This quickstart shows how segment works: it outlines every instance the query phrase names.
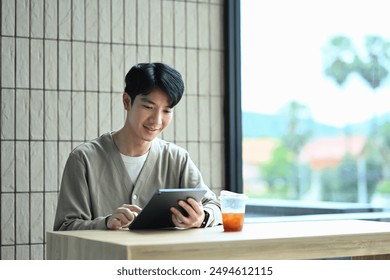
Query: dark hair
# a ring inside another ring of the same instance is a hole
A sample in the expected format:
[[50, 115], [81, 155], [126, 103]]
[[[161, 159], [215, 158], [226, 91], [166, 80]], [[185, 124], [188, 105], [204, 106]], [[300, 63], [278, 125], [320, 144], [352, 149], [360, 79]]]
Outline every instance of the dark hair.
[[125, 78], [125, 92], [130, 96], [132, 104], [133, 103], [137, 95], [146, 95], [155, 89], [159, 89], [166, 93], [169, 97], [171, 102], [170, 107], [173, 108], [180, 100], [184, 91], [184, 84], [181, 75], [178, 71], [167, 65], [162, 63], [140, 63], [135, 65], [130, 69]]

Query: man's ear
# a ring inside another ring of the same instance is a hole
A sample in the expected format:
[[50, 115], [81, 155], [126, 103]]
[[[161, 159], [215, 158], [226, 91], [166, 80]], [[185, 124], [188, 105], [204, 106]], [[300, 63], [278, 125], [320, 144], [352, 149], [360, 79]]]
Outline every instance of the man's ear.
[[131, 99], [129, 95], [130, 94], [128, 94], [125, 92], [124, 92], [122, 97], [125, 110], [127, 111], [131, 106]]

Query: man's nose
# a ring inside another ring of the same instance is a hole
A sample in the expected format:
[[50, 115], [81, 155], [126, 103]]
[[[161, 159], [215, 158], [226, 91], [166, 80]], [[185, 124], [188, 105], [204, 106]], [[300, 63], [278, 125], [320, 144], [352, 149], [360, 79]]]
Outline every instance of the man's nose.
[[162, 113], [159, 111], [154, 112], [151, 116], [151, 118], [154, 124], [161, 124], [162, 122]]

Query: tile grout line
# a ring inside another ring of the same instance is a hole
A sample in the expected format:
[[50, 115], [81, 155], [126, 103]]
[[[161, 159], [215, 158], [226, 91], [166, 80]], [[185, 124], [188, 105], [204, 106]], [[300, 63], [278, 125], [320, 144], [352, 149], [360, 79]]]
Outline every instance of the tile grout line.
[[[16, 261], [16, 221], [17, 223], [16, 214], [16, 141], [15, 143], [16, 137], [16, 128], [17, 130], [16, 123], [16, 96], [17, 92], [15, 88], [14, 95], [14, 144], [13, 142], [14, 150], [14, 182], [13, 205], [14, 209], [13, 212], [14, 216], [13, 218], [14, 222], [13, 229], [14, 258]], [[14, 27], [15, 25], [14, 34], [14, 86], [16, 87], [17, 57], [16, 59], [17, 50], [16, 38], [17, 30], [17, 3], [15, 3], [15, 11], [14, 9], [15, 18]]]
[[100, 74], [100, 62], [99, 64], [100, 58], [99, 60], [100, 54], [100, 3], [102, 2], [98, 1], [97, 2], [97, 49], [97, 103], [97, 136], [100, 135], [100, 109], [100, 89], [101, 91], [100, 82], [99, 76]]
[[[209, 71], [208, 88], [208, 100], [209, 98], [208, 106], [210, 114], [208, 120], [209, 118], [209, 137], [208, 141], [209, 145], [208, 150], [209, 155], [212, 155], [212, 135], [213, 131], [212, 126], [212, 102], [211, 81], [211, 50], [211, 32], [209, 29], [208, 36], [208, 67]], [[209, 164], [210, 162], [209, 175], [210, 180], [209, 184], [211, 188], [212, 186], [212, 180], [213, 168], [212, 157], [210, 157]], [[211, 19], [211, 4], [209, 0], [208, 5], [208, 25], [210, 25]]]
[[[124, 81], [123, 77], [124, 78], [126, 74], [128, 66], [126, 66], [126, 5], [125, 1], [127, 0], [124, 0], [122, 6], [124, 12], [123, 13], [123, 48], [122, 52], [123, 58], [122, 80], [122, 82]], [[122, 92], [121, 99], [122, 101], [122, 96], [124, 93], [124, 83], [122, 83]], [[123, 121], [125, 114], [124, 110], [122, 116], [123, 116], [121, 125], [123, 125]], [[120, 108], [122, 111], [122, 106]]]
[[70, 0], [70, 9], [69, 7], [70, 13], [70, 59], [69, 64], [70, 62], [70, 123], [71, 129], [70, 129], [71, 149], [73, 146], [73, 134], [74, 126], [73, 119], [74, 121], [73, 111], [74, 113], [73, 106], [73, 89], [74, 85], [73, 78], [73, 66], [74, 68], [73, 62], [74, 56], [73, 58], [74, 52], [73, 54], [74, 40], [73, 42], [74, 30], [73, 18], [74, 14], [73, 12], [74, 4], [73, 6], [74, 0]]
[[[223, 51], [223, 50], [216, 48], [207, 48], [196, 46], [198, 47], [189, 47], [175, 46], [174, 44], [170, 45], [168, 44], [163, 46], [161, 45], [156, 45], [151, 43], [145, 44], [139, 43], [135, 43], [113, 42], [105, 42], [89, 40], [72, 39], [56, 38], [45, 38], [46, 41], [63, 42], [72, 42], [70, 41], [81, 43], [88, 43], [106, 45], [111, 45], [109, 44], [122, 46], [123, 45], [136, 47], [134, 46], [147, 47], [157, 47], [176, 48], [180, 49], [197, 50], [206, 50], [219, 51]], [[30, 36], [16, 35], [18, 36], [4, 35], [1, 37], [7, 38], [28, 39], [32, 38]], [[43, 38], [33, 38], [36, 39], [43, 40]]]
[[56, 87], [57, 89], [56, 96], [57, 94], [56, 103], [57, 110], [56, 115], [57, 119], [56, 120], [57, 124], [56, 131], [57, 135], [56, 144], [57, 164], [57, 168], [56, 174], [57, 172], [56, 184], [57, 196], [58, 198], [59, 188], [59, 177], [60, 169], [59, 171], [60, 165], [60, 141], [59, 133], [60, 135], [59, 128], [59, 110], [60, 106], [59, 101], [59, 93], [60, 89], [59, 82], [59, 66], [60, 62], [59, 47], [59, 41], [60, 43], [59, 36], [59, 0], [57, 0], [56, 10], [57, 28], [56, 40], [56, 44], [57, 50], [56, 48], [57, 63], [56, 68], [57, 74], [57, 78]]
[[87, 30], [87, 14], [86, 16], [87, 6], [86, 1], [84, 1], [84, 43], [83, 41], [84, 47], [84, 84], [83, 82], [84, 89], [84, 120], [84, 142], [86, 141], [87, 135], [87, 81], [86, 83], [87, 77], [87, 42], [86, 38]]
[[46, 28], [45, 20], [46, 16], [46, 0], [43, 0], [43, 13], [42, 11], [43, 17], [42, 21], [43, 23], [43, 51], [42, 49], [43, 55], [43, 59], [42, 63], [43, 69], [42, 68], [43, 78], [43, 95], [42, 99], [43, 105], [43, 119], [42, 123], [43, 127], [42, 130], [43, 134], [42, 136], [43, 140], [42, 157], [42, 175], [43, 205], [42, 222], [43, 238], [42, 255], [44, 261], [46, 258], [45, 252], [46, 236], [45, 232], [46, 226], [46, 221], [45, 217], [46, 211], [46, 184], [45, 180], [46, 174], [45, 170], [46, 168], [46, 163], [45, 159], [46, 155], [46, 144], [45, 140], [46, 128], [46, 84], [45, 73], [46, 69], [45, 65], [46, 61], [45, 57], [46, 47], [46, 38], [45, 34]]
[[112, 45], [113, 39], [113, 4], [111, 1], [110, 10], [110, 58], [111, 56], [110, 63], [110, 110], [110, 131], [114, 130], [113, 129], [114, 118], [113, 109], [113, 90], [114, 86], [113, 81], [113, 66], [114, 68], [113, 61], [113, 56], [114, 58], [113, 49], [113, 43]]
[[[2, 53], [2, 47], [3, 34], [2, 30], [3, 24], [2, 20], [3, 20], [2, 14], [3, 8], [2, 10], [2, 6], [0, 3], [0, 21], [1, 25], [0, 30], [0, 58]], [[2, 105], [3, 86], [2, 83], [2, 71], [3, 65], [1, 59], [0, 66], [0, 84], [1, 88], [0, 89], [0, 109]], [[0, 112], [0, 153], [2, 150], [2, 146], [3, 142], [2, 137], [2, 116]], [[0, 230], [0, 260], [2, 260], [2, 230]], [[0, 191], [2, 190], [3, 183], [2, 176], [0, 176]], [[0, 225], [1, 227], [2, 213], [2, 207], [0, 207]], [[0, 154], [0, 173], [2, 170], [2, 159]], [[0, 202], [1, 202], [3, 197], [0, 192]]]
[[[184, 56], [185, 64], [184, 62], [185, 68], [185, 81], [188, 81], [188, 77], [187, 64], [188, 63], [187, 54], [188, 41], [187, 32], [186, 32], [188, 27], [187, 24], [188, 13], [187, 8], [187, 2], [185, 2], [184, 5], [185, 5], [184, 10], [184, 29], [185, 37]], [[187, 115], [188, 109], [188, 105], [187, 98], [185, 104], [186, 125], [185, 131], [186, 131], [185, 141], [187, 150], [188, 150], [188, 148], [189, 140], [188, 142], [189, 136], [189, 125], [187, 125], [189, 120], [188, 119], [188, 113]], [[186, 91], [188, 94], [188, 87]]]
[[[29, 73], [29, 82], [28, 80], [29, 88], [29, 93], [28, 106], [29, 110], [28, 114], [29, 118], [28, 137], [28, 165], [29, 163], [28, 170], [28, 199], [29, 203], [28, 206], [29, 210], [28, 219], [28, 243], [31, 244], [32, 236], [32, 225], [31, 218], [32, 210], [31, 183], [31, 177], [32, 173], [31, 168], [31, 131], [31, 104], [32, 94], [31, 83], [32, 77], [31, 79], [32, 73], [31, 60], [32, 52], [31, 54], [32, 46], [31, 48], [32, 41], [31, 34], [32, 30], [31, 25], [31, 0], [28, 3], [28, 8], [29, 12], [28, 17], [29, 33], [29, 37], [30, 37], [28, 42], [29, 46], [28, 45], [29, 51], [28, 65]], [[29, 252], [29, 259], [31, 259], [31, 255], [32, 253], [31, 249], [31, 245], [28, 246]]]

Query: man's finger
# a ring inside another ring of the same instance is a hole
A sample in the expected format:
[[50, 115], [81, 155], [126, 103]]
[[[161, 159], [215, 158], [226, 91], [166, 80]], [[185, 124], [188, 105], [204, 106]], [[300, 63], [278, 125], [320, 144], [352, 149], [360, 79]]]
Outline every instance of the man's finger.
[[131, 210], [126, 207], [121, 207], [117, 209], [117, 213], [123, 214], [127, 219], [128, 220], [130, 221], [134, 219], [134, 215], [133, 215]]
[[133, 212], [134, 212], [138, 213], [142, 211], [142, 207], [141, 209], [140, 207], [136, 205], [132, 205], [128, 208]]
[[121, 223], [120, 219], [119, 219], [115, 217], [114, 216], [111, 220], [111, 229], [115, 229], [114, 230], [121, 228], [122, 223]]
[[184, 201], [179, 201], [179, 206], [180, 206], [187, 212], [189, 216], [193, 216], [197, 214], [197, 213], [193, 207], [188, 202]]
[[188, 198], [190, 199], [187, 199], [187, 202], [197, 214], [202, 214], [203, 212], [203, 205], [199, 202], [192, 198]]

